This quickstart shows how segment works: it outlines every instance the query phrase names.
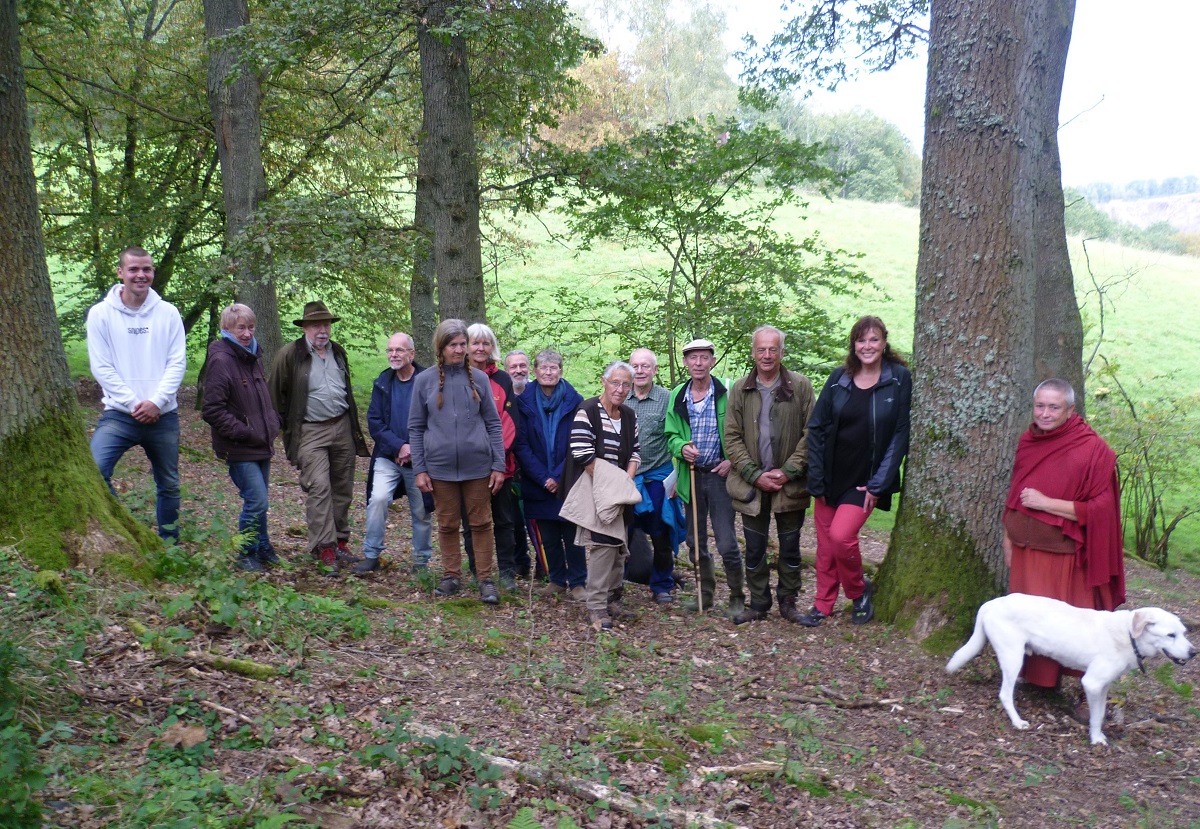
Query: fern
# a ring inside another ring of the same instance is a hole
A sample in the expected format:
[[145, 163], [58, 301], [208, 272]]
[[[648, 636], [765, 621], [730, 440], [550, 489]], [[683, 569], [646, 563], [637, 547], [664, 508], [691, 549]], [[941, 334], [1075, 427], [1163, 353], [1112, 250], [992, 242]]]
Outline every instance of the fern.
[[542, 829], [542, 826], [535, 816], [535, 811], [529, 807], [522, 807], [508, 824], [506, 829]]

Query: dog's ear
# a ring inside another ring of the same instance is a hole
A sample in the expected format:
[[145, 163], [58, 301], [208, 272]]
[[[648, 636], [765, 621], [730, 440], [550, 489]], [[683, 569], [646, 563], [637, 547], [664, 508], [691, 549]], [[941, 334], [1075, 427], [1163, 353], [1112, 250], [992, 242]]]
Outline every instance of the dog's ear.
[[1148, 625], [1153, 621], [1152, 614], [1143, 609], [1139, 609], [1134, 611], [1131, 624], [1131, 636], [1135, 639], [1141, 637]]

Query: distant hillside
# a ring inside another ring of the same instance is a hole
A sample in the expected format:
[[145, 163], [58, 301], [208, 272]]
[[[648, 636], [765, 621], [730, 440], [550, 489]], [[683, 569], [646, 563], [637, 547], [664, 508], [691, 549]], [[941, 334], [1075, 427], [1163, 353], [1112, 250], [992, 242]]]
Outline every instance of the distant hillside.
[[1200, 193], [1129, 200], [1113, 200], [1097, 204], [1096, 207], [1115, 220], [1145, 229], [1157, 223], [1166, 222], [1178, 231], [1186, 233], [1200, 233]]

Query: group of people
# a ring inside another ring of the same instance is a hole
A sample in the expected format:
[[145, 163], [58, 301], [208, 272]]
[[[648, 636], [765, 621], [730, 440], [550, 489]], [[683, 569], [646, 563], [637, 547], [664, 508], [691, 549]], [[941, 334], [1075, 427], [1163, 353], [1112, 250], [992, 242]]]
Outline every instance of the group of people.
[[[688, 378], [671, 391], [657, 384], [658, 357], [645, 347], [605, 367], [600, 395], [586, 399], [563, 377], [563, 355], [549, 347], [533, 356], [511, 350], [504, 358], [489, 326], [444, 319], [433, 334], [434, 367], [418, 365], [412, 336], [398, 331], [387, 340], [387, 366], [374, 381], [367, 417], [373, 452], [363, 436], [345, 350], [329, 337], [337, 317], [316, 300], [294, 322], [303, 334], [280, 350], [265, 373], [252, 309], [235, 302], [222, 312], [220, 337], [209, 345], [202, 409], [217, 456], [226, 461], [241, 498], [239, 567], [253, 572], [280, 561], [267, 532], [268, 486], [274, 440], [279, 433], [305, 493], [309, 550], [327, 572], [365, 575], [379, 569], [390, 505], [402, 495], [410, 502], [413, 566], [429, 566], [435, 517], [442, 574], [434, 594], [450, 597], [463, 591], [463, 542], [483, 602], [493, 604], [523, 576], [545, 573], [539, 592], [580, 602], [598, 631], [620, 619], [631, 533], [644, 533], [650, 548], [649, 589], [659, 605], [674, 602], [676, 550], [685, 538], [700, 579], [689, 609], [714, 610], [717, 573], [708, 538], [711, 530], [728, 589], [724, 611], [736, 625], [764, 619], [775, 603], [785, 621], [813, 628], [835, 612], [840, 594], [850, 600], [851, 622], [863, 625], [873, 619], [872, 584], [864, 575], [858, 535], [874, 509], [890, 509], [908, 449], [912, 382], [905, 360], [891, 347], [883, 320], [865, 315], [850, 329], [846, 357], [817, 394], [807, 376], [785, 366], [785, 334], [769, 324], [753, 332], [750, 373], [736, 380], [715, 377], [716, 347], [698, 338], [681, 348]], [[1074, 391], [1062, 380], [1048, 380], [1036, 389], [1034, 421], [1021, 440], [1004, 517], [1006, 560], [1012, 568], [1011, 588], [1107, 610], [1125, 599], [1114, 455], [1074, 411]], [[107, 480], [123, 451], [142, 444], [154, 470], [159, 534], [176, 541], [179, 505], [177, 389], [187, 366], [179, 313], [153, 291], [154, 264], [145, 249], [129, 248], [120, 255], [117, 284], [88, 315], [91, 366], [104, 391], [104, 411], [92, 440], [93, 456]], [[811, 502], [817, 537], [815, 600], [807, 611], [797, 604], [801, 586], [800, 531]], [[348, 546], [356, 458], [369, 456], [367, 523], [360, 558]], [[773, 514], [777, 541], [773, 594], [768, 538]], [[742, 513], [743, 544], [737, 536], [735, 514]]]

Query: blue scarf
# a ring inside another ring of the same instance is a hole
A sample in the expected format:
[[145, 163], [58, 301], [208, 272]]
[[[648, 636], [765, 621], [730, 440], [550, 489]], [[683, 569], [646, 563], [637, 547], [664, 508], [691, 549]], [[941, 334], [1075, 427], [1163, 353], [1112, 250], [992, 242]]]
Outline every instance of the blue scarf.
[[548, 452], [547, 457], [552, 460], [555, 456], [556, 436], [558, 422], [557, 411], [561, 406], [565, 397], [565, 385], [561, 379], [555, 386], [552, 393], [548, 396], [542, 392], [541, 386], [537, 387], [536, 398], [539, 403], [538, 410], [540, 414], [546, 438]]
[[220, 333], [221, 337], [246, 351], [252, 355], [257, 355], [259, 348], [257, 338], [253, 337], [249, 347], [244, 346], [230, 333], [222, 329]]

